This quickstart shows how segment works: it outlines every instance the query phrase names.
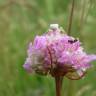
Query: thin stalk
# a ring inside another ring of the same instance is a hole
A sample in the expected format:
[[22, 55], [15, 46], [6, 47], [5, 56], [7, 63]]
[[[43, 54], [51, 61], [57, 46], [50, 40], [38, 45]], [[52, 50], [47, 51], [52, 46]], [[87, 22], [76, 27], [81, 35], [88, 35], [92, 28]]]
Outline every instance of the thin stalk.
[[61, 96], [62, 87], [62, 83], [63, 77], [58, 76], [60, 77], [55, 77], [56, 90], [56, 96]]
[[70, 14], [69, 19], [68, 30], [67, 29], [68, 35], [70, 35], [71, 31], [72, 24], [74, 11], [75, 4], [75, 0], [72, 0], [72, 5]]

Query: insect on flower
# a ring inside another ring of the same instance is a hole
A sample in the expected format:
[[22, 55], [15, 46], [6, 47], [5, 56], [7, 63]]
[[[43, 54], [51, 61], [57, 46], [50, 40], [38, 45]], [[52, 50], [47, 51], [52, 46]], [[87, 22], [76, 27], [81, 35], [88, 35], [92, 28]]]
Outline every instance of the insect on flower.
[[74, 40], [68, 40], [68, 42], [72, 44], [73, 43], [77, 42], [79, 40], [76, 39]]

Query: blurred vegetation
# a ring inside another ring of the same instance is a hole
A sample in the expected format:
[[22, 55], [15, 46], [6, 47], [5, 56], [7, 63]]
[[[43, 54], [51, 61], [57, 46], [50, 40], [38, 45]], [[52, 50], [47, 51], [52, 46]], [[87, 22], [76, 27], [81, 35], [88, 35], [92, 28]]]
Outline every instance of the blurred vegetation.
[[[53, 78], [49, 76], [43, 77], [44, 76], [32, 75], [28, 75], [22, 67], [26, 57], [26, 52], [27, 46], [29, 41], [34, 39], [35, 36], [47, 31], [45, 30], [47, 30], [50, 23], [57, 23], [61, 25], [67, 31], [69, 19], [71, 4], [72, 4], [72, 0], [0, 0], [0, 96], [55, 96], [55, 87]], [[96, 0], [75, 0], [75, 7], [72, 26], [71, 35], [72, 35], [79, 38], [83, 43], [82, 45], [84, 46], [87, 53], [92, 53], [96, 54]], [[71, 81], [66, 78], [65, 77], [63, 85], [64, 84], [62, 93], [64, 94], [61, 96], [96, 96], [96, 67], [96, 62], [93, 62], [94, 66], [94, 68], [88, 72], [88, 73], [85, 78], [82, 79], [77, 81]]]

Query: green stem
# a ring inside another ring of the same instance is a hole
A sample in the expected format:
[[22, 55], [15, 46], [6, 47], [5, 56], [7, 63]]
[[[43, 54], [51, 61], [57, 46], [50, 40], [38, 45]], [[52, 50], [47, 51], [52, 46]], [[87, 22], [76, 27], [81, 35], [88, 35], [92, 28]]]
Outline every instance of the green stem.
[[68, 35], [70, 35], [71, 31], [72, 24], [74, 11], [75, 4], [75, 0], [72, 0], [72, 5], [70, 14], [69, 19], [68, 30], [67, 29]]

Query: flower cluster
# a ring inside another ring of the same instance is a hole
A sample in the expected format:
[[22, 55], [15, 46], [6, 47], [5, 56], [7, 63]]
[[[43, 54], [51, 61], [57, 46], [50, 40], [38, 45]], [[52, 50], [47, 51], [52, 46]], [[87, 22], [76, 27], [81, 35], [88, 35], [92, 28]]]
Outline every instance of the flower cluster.
[[33, 72], [44, 75], [49, 74], [51, 74], [53, 76], [65, 76], [71, 79], [78, 79], [82, 77], [83, 77], [86, 72], [87, 69], [91, 67], [90, 62], [94, 60], [96, 60], [96, 55], [88, 55], [83, 51], [83, 47], [81, 46], [81, 42], [73, 37], [69, 36], [66, 34], [62, 32], [61, 28], [59, 28], [58, 24], [51, 24], [49, 29], [47, 33], [41, 36], [36, 36], [34, 42], [30, 42], [27, 53], [28, 55], [27, 59], [26, 60], [24, 65], [22, 66], [29, 72]]

